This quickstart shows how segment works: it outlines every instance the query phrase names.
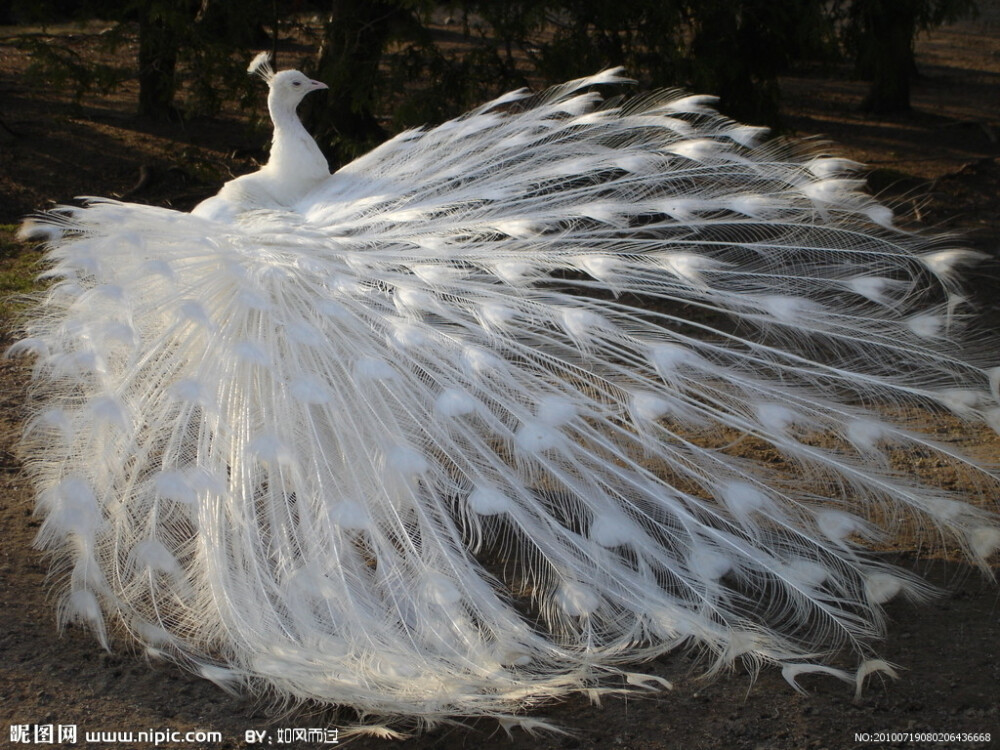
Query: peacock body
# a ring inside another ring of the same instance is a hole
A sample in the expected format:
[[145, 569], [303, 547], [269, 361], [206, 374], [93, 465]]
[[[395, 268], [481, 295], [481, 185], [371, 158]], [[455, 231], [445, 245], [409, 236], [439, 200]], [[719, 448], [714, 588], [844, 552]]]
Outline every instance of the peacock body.
[[[1000, 428], [995, 351], [956, 338], [961, 300], [954, 270], [975, 257], [948, 238], [928, 238], [894, 228], [890, 211], [862, 193], [852, 163], [786, 143], [761, 143], [763, 132], [716, 115], [710, 98], [673, 92], [604, 101], [597, 91], [627, 82], [616, 69], [532, 95], [514, 91], [442, 126], [403, 133], [331, 175], [294, 112], [303, 95], [323, 85], [260, 60], [276, 130], [271, 162], [258, 173], [233, 181], [191, 213], [97, 199], [36, 219], [48, 232], [49, 287], [17, 348], [35, 354], [33, 415], [23, 445], [43, 521], [38, 537], [61, 575], [60, 618], [87, 624], [106, 645], [109, 625], [125, 629], [145, 647], [221, 683], [354, 707], [363, 716], [425, 724], [455, 716], [509, 716], [538, 701], [625, 675], [632, 685], [655, 684], [628, 666], [683, 645], [701, 648], [713, 670], [739, 661], [779, 665], [792, 683], [802, 672], [823, 671], [853, 680], [887, 667], [867, 646], [882, 631], [882, 603], [901, 591], [920, 596], [923, 585], [865, 550], [909, 520], [932, 528], [983, 566], [1000, 545], [998, 515], [925, 481], [898, 460], [905, 451], [922, 451], [979, 477], [985, 494], [997, 492], [996, 468], [931, 435], [941, 411]], [[825, 656], [845, 646], [858, 651], [861, 666], [852, 675], [825, 666]], [[751, 460], [738, 448], [753, 443], [772, 453], [773, 461]]]

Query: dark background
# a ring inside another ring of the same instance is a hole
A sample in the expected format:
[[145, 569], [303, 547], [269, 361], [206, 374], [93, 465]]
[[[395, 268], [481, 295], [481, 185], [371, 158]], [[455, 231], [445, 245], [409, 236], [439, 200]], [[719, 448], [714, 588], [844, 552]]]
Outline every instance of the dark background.
[[[642, 87], [679, 86], [722, 95], [722, 109], [747, 121], [773, 124], [786, 136], [831, 138], [834, 151], [871, 165], [871, 187], [905, 214], [904, 223], [927, 231], [960, 231], [970, 245], [997, 257], [1000, 235], [1000, 1], [979, 0], [977, 16], [968, 16], [969, 2], [914, 0], [912, 21], [895, 0], [678, 2], [455, 3], [383, 2], [287, 3], [207, 0], [200, 2], [70, 3], [0, 2], [0, 39], [0, 225], [0, 295], [20, 291], [37, 251], [13, 241], [13, 223], [29, 212], [82, 195], [108, 195], [186, 210], [234, 175], [254, 170], [266, 157], [268, 134], [262, 84], [242, 72], [255, 51], [275, 47], [280, 67], [298, 66], [332, 84], [329, 94], [313, 94], [308, 119], [335, 166], [401, 128], [439, 120], [512, 87], [545, 84], [625, 62]], [[899, 681], [873, 681], [857, 702], [849, 685], [819, 677], [803, 678], [808, 695], [796, 694], [773, 669], [755, 679], [740, 670], [705, 683], [683, 653], [641, 667], [675, 682], [675, 691], [647, 697], [606, 698], [596, 707], [580, 696], [536, 709], [529, 715], [558, 724], [572, 734], [531, 737], [516, 729], [512, 740], [493, 722], [442, 728], [398, 746], [404, 748], [737, 748], [987, 747], [986, 742], [855, 741], [859, 732], [987, 732], [1000, 738], [1000, 600], [997, 587], [956, 560], [929, 556], [916, 538], [885, 552], [949, 591], [928, 604], [893, 602], [880, 655], [900, 666]], [[13, 453], [27, 381], [23, 362], [0, 361], [0, 747], [12, 724], [76, 724], [83, 731], [208, 730], [223, 732], [223, 747], [242, 747], [245, 730], [347, 725], [351, 718], [319, 707], [276, 707], [265, 697], [237, 697], [168, 665], [150, 663], [119, 640], [108, 654], [81, 628], [57, 632], [42, 556], [30, 546], [38, 523], [32, 516], [33, 499]], [[905, 62], [906, 101], [886, 101], [877, 84], [898, 67], [874, 60], [869, 41], [891, 37], [907, 41], [883, 45]], [[972, 278], [972, 294], [984, 310], [996, 309], [995, 264]], [[997, 435], [961, 435], [957, 424], [941, 421], [941, 437], [965, 438], [986, 454], [1000, 456]], [[365, 738], [351, 747], [387, 747], [386, 739]]]

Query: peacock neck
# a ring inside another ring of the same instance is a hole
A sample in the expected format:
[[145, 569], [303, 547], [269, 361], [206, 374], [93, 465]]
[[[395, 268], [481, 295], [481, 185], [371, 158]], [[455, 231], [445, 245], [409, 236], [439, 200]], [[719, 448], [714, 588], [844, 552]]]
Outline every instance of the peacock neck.
[[310, 181], [324, 178], [329, 175], [329, 169], [325, 158], [313, 139], [303, 125], [296, 112], [295, 108], [279, 104], [269, 97], [269, 109], [274, 127], [273, 139], [268, 162], [265, 169], [283, 179]]

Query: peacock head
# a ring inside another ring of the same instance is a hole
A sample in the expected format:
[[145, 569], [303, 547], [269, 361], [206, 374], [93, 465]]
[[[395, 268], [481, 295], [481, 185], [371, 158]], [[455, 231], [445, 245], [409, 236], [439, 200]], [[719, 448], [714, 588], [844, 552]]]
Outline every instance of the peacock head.
[[306, 94], [314, 91], [329, 88], [326, 84], [312, 79], [297, 70], [286, 70], [275, 73], [271, 65], [269, 53], [264, 52], [256, 56], [247, 70], [252, 74], [257, 74], [268, 83], [270, 89], [269, 98], [269, 105], [273, 112], [276, 108], [293, 112]]
[[285, 70], [275, 74], [270, 82], [270, 93], [269, 98], [273, 98], [275, 103], [295, 109], [304, 97], [310, 92], [328, 88], [327, 84], [309, 78], [298, 70]]

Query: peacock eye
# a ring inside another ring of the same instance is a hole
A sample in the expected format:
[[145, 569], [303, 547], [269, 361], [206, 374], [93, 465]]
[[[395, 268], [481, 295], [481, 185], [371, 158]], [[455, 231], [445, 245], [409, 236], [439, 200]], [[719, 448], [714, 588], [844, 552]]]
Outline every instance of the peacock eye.
[[298, 87], [302, 84], [301, 83], [300, 81], [296, 81], [292, 82], [292, 84], [293, 86]]

